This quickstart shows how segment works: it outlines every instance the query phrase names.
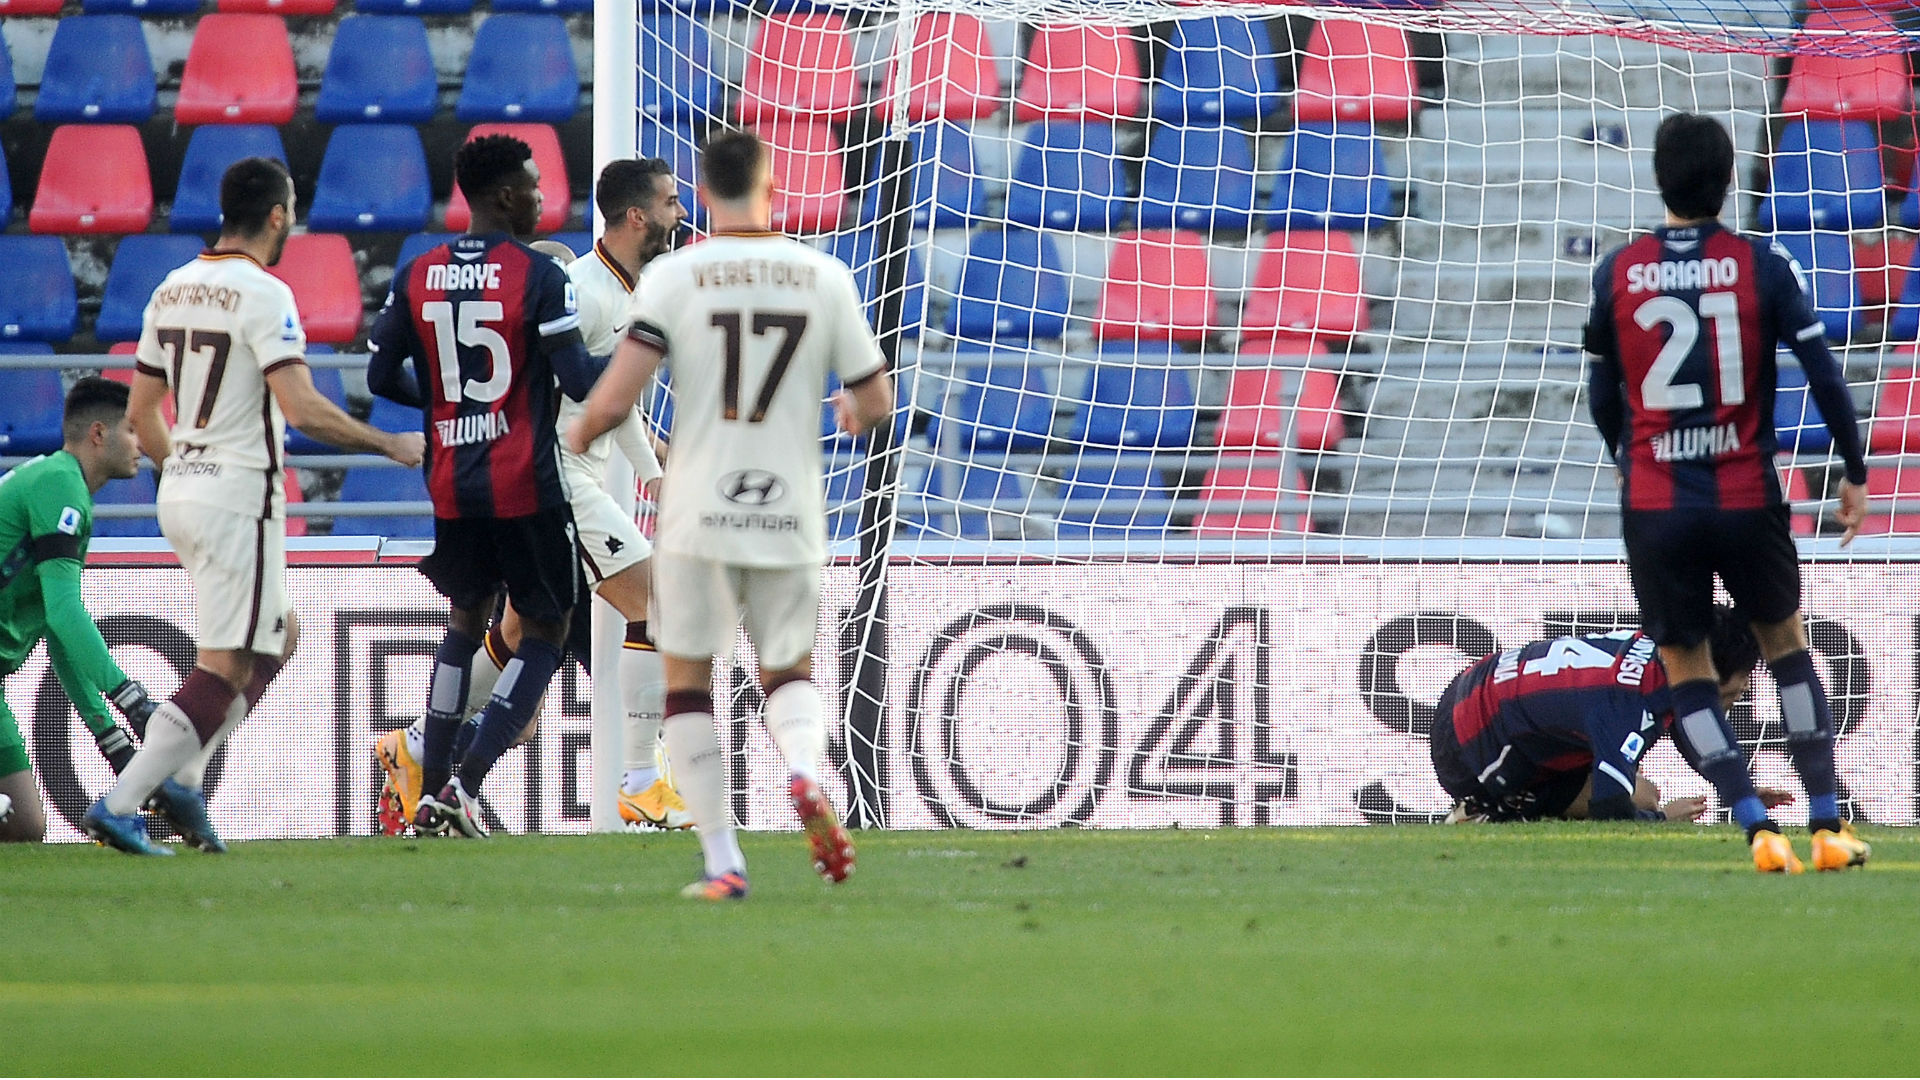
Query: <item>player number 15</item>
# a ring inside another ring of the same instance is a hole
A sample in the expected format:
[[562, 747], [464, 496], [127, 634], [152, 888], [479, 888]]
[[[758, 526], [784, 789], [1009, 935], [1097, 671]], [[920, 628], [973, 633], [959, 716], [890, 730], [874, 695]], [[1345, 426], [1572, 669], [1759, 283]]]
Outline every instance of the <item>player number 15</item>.
[[[504, 307], [499, 301], [466, 300], [457, 302], [438, 300], [421, 303], [421, 317], [433, 325], [441, 387], [446, 401], [456, 403], [465, 398], [484, 403], [499, 401], [507, 392], [512, 380], [511, 359], [507, 342], [496, 329], [482, 324], [489, 322], [498, 323], [504, 319]], [[485, 382], [469, 378], [462, 387], [457, 345], [487, 350], [491, 363], [490, 376]]]

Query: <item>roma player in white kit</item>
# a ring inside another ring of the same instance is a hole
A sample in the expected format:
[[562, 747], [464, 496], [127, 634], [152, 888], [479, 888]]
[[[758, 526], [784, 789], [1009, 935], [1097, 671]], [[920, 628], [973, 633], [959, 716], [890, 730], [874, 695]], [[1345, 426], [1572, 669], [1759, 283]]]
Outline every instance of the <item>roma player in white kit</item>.
[[817, 781], [827, 744], [820, 695], [811, 680], [811, 656], [818, 618], [819, 572], [827, 551], [818, 408], [831, 372], [848, 387], [835, 401], [841, 425], [856, 436], [890, 415], [893, 389], [849, 270], [832, 257], [770, 231], [772, 190], [766, 147], [750, 132], [729, 132], [712, 137], [703, 151], [700, 195], [712, 218], [713, 236], [703, 243], [656, 259], [643, 273], [633, 299], [631, 327], [567, 438], [575, 452], [624, 421], [662, 362], [671, 368], [676, 399], [673, 445], [659, 499], [651, 628], [665, 659], [668, 685], [665, 737], [670, 764], [700, 833], [706, 872], [684, 895], [711, 900], [742, 899], [749, 888], [729, 817], [721, 749], [715, 728], [711, 690], [713, 657], [728, 651], [743, 620], [760, 659], [767, 730], [794, 772], [789, 791], [808, 836], [816, 867], [830, 882], [846, 879], [855, 853]]
[[[419, 466], [424, 448], [420, 433], [385, 433], [353, 419], [315, 390], [303, 356], [306, 343], [291, 290], [264, 268], [278, 260], [294, 221], [294, 190], [286, 168], [272, 159], [250, 158], [230, 166], [222, 181], [223, 232], [212, 248], [166, 277], [147, 305], [128, 410], [142, 449], [161, 471], [157, 508], [161, 529], [193, 581], [199, 630], [197, 666], [149, 721], [144, 745], [122, 773], [115, 787], [89, 809], [83, 823], [92, 837], [134, 854], [172, 853], [149, 843], [136, 812], [150, 797], [191, 845], [209, 853], [225, 850], [207, 815], [201, 780], [207, 763], [292, 654], [298, 627], [285, 590], [284, 441], [286, 423], [342, 449], [380, 453], [405, 466]], [[171, 390], [178, 412], [170, 431], [161, 416], [162, 399]]]

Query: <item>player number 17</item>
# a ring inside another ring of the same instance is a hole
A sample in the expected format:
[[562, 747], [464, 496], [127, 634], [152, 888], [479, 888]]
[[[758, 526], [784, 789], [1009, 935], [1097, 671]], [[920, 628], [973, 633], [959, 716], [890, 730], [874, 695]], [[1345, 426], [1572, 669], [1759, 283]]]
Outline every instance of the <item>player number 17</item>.
[[1698, 339], [1702, 317], [1711, 320], [1718, 366], [1721, 403], [1728, 406], [1744, 403], [1744, 382], [1737, 296], [1729, 292], [1708, 292], [1700, 295], [1697, 310], [1679, 297], [1662, 295], [1648, 300], [1635, 311], [1634, 320], [1643, 331], [1663, 324], [1668, 327], [1668, 336], [1641, 384], [1641, 400], [1647, 409], [1674, 411], [1701, 408], [1706, 401], [1701, 385], [1673, 382]]
[[[755, 312], [751, 319], [751, 333], [759, 338], [776, 329], [781, 332], [780, 344], [746, 422], [755, 424], [764, 422], [778, 387], [789, 369], [808, 324], [808, 316], [803, 313]], [[723, 418], [730, 421], [739, 419], [741, 383], [743, 314], [739, 311], [722, 311], [711, 314], [710, 324], [724, 335]]]

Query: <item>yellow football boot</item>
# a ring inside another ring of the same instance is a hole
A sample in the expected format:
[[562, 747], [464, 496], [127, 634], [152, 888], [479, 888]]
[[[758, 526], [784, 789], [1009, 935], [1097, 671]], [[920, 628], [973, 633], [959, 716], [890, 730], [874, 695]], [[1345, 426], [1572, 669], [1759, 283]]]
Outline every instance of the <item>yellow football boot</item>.
[[386, 778], [380, 798], [377, 814], [381, 831], [388, 835], [401, 835], [414, 818], [421, 799], [423, 778], [422, 769], [408, 749], [405, 730], [397, 729], [386, 733], [376, 741], [375, 754]]
[[624, 822], [634, 825], [673, 830], [692, 828], [693, 820], [682, 799], [664, 779], [658, 779], [639, 794], [631, 794], [622, 789], [618, 796], [619, 813]]
[[1788, 840], [1776, 831], [1762, 830], [1755, 833], [1751, 843], [1751, 847], [1756, 871], [1766, 873], [1802, 874], [1805, 866], [1794, 853]]
[[1823, 829], [1813, 833], [1811, 855], [1814, 868], [1818, 871], [1837, 871], [1852, 867], [1864, 867], [1871, 853], [1870, 845], [1856, 836], [1850, 825], [1843, 823], [1839, 832]]

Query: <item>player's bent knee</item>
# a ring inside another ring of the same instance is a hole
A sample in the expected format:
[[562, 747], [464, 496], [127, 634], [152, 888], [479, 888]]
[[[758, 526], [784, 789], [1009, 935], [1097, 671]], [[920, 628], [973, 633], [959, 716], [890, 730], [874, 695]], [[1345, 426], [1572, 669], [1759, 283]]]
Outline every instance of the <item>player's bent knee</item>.
[[282, 649], [279, 654], [279, 662], [284, 665], [292, 656], [297, 648], [300, 635], [300, 623], [296, 613], [289, 609], [285, 614], [286, 624], [285, 639]]
[[622, 570], [601, 582], [595, 593], [611, 605], [629, 622], [641, 622], [647, 619], [650, 594], [648, 585], [649, 563], [643, 562]]
[[4, 822], [0, 822], [0, 843], [38, 843], [45, 839], [46, 822], [41, 797], [30, 769], [0, 777], [0, 793], [4, 793], [11, 799], [11, 814]]
[[1801, 612], [1797, 611], [1785, 619], [1770, 623], [1752, 622], [1751, 628], [1765, 658], [1772, 660], [1809, 648], [1804, 619]]

